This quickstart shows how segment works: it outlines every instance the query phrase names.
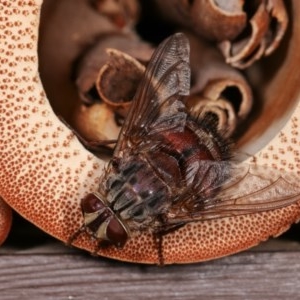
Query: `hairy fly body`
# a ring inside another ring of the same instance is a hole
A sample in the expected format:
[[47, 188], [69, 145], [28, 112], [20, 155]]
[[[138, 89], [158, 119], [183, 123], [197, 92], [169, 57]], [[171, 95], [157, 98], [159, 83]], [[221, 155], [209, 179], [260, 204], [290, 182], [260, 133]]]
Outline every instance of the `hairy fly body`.
[[88, 233], [99, 241], [105, 241], [122, 248], [130, 237], [146, 231], [158, 235], [165, 234], [187, 223], [242, 214], [247, 214], [279, 208], [291, 204], [299, 199], [300, 188], [296, 176], [289, 174], [282, 174], [271, 169], [242, 163], [234, 163], [229, 144], [211, 125], [209, 119], [201, 116], [195, 118], [190, 115], [184, 103], [185, 96], [189, 94], [190, 86], [189, 43], [184, 34], [177, 33], [161, 43], [151, 58], [134, 98], [128, 115], [124, 122], [111, 160], [102, 178], [98, 190], [86, 196], [81, 203], [84, 220], [84, 227]]

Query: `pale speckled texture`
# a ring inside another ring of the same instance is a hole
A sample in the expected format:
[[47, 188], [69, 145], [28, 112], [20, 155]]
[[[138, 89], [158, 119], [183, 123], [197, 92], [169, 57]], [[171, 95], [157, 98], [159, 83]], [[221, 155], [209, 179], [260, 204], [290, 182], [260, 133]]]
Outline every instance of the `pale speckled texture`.
[[[37, 33], [41, 1], [0, 0], [0, 65], [0, 158], [0, 194], [9, 204], [26, 218], [50, 234], [65, 242], [80, 227], [82, 220], [79, 204], [80, 198], [87, 192], [95, 189], [104, 164], [84, 149], [74, 136], [55, 116], [44, 93], [37, 70]], [[269, 212], [190, 224], [164, 237], [163, 246], [165, 263], [182, 263], [206, 260], [226, 255], [248, 248], [273, 235], [277, 235], [288, 227], [300, 217], [299, 206], [295, 204], [288, 207]], [[269, 145], [255, 156], [258, 164], [266, 163], [273, 166], [300, 171], [299, 158], [299, 124], [300, 107], [298, 106], [289, 122]], [[154, 241], [151, 235], [145, 234], [130, 240], [122, 250], [111, 248], [101, 250], [100, 254], [114, 258], [135, 262], [158, 263], [158, 257]], [[95, 244], [86, 234], [82, 234], [75, 242], [77, 246], [94, 252]]]
[[33, 221], [45, 230], [64, 240], [70, 224], [74, 223], [74, 211], [79, 214], [78, 201], [84, 194], [87, 188], [95, 188], [99, 172], [103, 167], [103, 163], [82, 149], [81, 145], [73, 135], [55, 116], [46, 98], [38, 75], [37, 54], [37, 35], [40, 7], [41, 2], [27, 1], [1, 1], [1, 41], [4, 47], [1, 47], [1, 102], [0, 106], [1, 132], [1, 196], [29, 220]]

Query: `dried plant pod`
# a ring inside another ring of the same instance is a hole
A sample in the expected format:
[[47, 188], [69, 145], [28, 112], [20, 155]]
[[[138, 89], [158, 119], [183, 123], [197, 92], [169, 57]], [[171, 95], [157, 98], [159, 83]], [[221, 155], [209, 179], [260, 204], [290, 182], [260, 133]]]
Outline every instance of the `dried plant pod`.
[[271, 0], [269, 1], [264, 1], [259, 4], [256, 11], [249, 21], [249, 29], [245, 28], [245, 32], [249, 31], [249, 35], [244, 35], [244, 37], [231, 40], [225, 40], [220, 42], [219, 46], [224, 55], [226, 62], [235, 67], [243, 69], [248, 67], [264, 55], [270, 55], [278, 46], [286, 30], [288, 21], [286, 10], [282, 1], [280, 0]]
[[218, 99], [216, 101], [199, 96], [196, 95], [189, 97], [188, 106], [189, 106], [191, 115], [195, 117], [200, 117], [204, 118], [206, 114], [209, 115], [215, 120], [216, 128], [223, 136], [228, 138], [233, 134], [236, 129], [237, 123], [237, 117], [233, 107], [228, 100]]
[[[219, 105], [223, 106], [222, 101], [228, 101], [227, 108], [231, 107], [234, 116], [236, 120], [228, 120], [229, 127], [227, 133], [231, 135], [234, 131], [236, 124], [247, 116], [252, 106], [252, 94], [250, 86], [241, 73], [226, 64], [217, 50], [203, 40], [190, 33], [186, 33], [189, 38], [191, 45], [192, 87], [191, 92], [192, 96], [197, 95], [214, 101], [222, 99], [220, 103], [212, 106]], [[115, 49], [106, 48], [109, 57], [103, 54], [103, 60], [107, 61], [100, 69], [95, 83], [95, 87], [101, 100], [110, 106], [115, 112], [123, 117], [126, 115], [136, 88], [144, 70], [144, 66], [137, 61], [134, 57]], [[87, 68], [81, 72], [77, 83], [89, 81], [91, 85], [95, 75], [91, 76], [85, 72], [93, 69]], [[88, 63], [94, 70], [95, 64], [93, 59]], [[187, 100], [188, 106], [196, 102]], [[99, 132], [102, 132], [102, 127], [97, 125]], [[222, 114], [223, 118], [226, 115], [231, 118], [231, 114]], [[122, 81], [122, 87], [116, 88]], [[100, 52], [98, 56], [93, 55], [93, 57], [101, 57]], [[150, 55], [150, 51], [144, 53]], [[225, 123], [221, 122], [224, 127]], [[146, 54], [143, 58], [146, 59]]]
[[[102, 67], [107, 68], [106, 64], [111, 60], [111, 56], [107, 52], [108, 48], [112, 49], [112, 48], [123, 52], [137, 60], [143, 62], [148, 61], [153, 51], [152, 47], [147, 43], [142, 41], [132, 34], [112, 34], [110, 35], [100, 36], [87, 52], [83, 54], [81, 59], [78, 64], [76, 79], [76, 84], [81, 100], [86, 103], [89, 104], [99, 100], [98, 93], [95, 94], [95, 85], [96, 81], [99, 76], [99, 72], [103, 72], [104, 68], [100, 71]], [[103, 94], [107, 94], [107, 92], [102, 92], [103, 88], [96, 88]], [[116, 58], [115, 54], [114, 58]]]
[[197, 0], [192, 2], [177, 0], [176, 2], [172, 1], [156, 1], [159, 10], [162, 15], [166, 15], [166, 19], [169, 19], [176, 23], [184, 26], [190, 29], [199, 35], [218, 43], [227, 63], [237, 68], [243, 69], [250, 66], [257, 60], [266, 55], [270, 55], [278, 46], [283, 37], [287, 27], [288, 22], [288, 18], [285, 6], [283, 0], [252, 1], [242, 0], [223, 1], [211, 0], [207, 1]]
[[83, 136], [86, 140], [91, 141], [109, 140], [109, 139], [113, 140], [118, 138], [120, 127], [116, 124], [114, 111], [106, 103], [100, 102], [102, 103], [96, 103], [90, 106], [83, 105], [79, 103], [74, 113], [72, 123], [75, 127], [79, 134]]
[[232, 40], [236, 38], [242, 31], [245, 28], [247, 20], [247, 15], [243, 10], [244, 0], [238, 0], [225, 1], [211, 0], [207, 1], [195, 0], [191, 7], [190, 11], [193, 27], [195, 30], [195, 32], [211, 40], [219, 41], [228, 40]]
[[[26, 218], [50, 234], [61, 240], [66, 242], [82, 223], [82, 217], [79, 207], [79, 201], [88, 192], [97, 188], [99, 177], [105, 164], [85, 150], [71, 131], [62, 124], [53, 112], [44, 91], [38, 72], [37, 43], [41, 1], [6, 1], [1, 3], [0, 7], [4, 14], [1, 18], [1, 34], [3, 41], [1, 75], [4, 81], [0, 90], [1, 125], [0, 130], [0, 193], [6, 201]], [[243, 216], [236, 216], [189, 224], [167, 235], [163, 240], [164, 258], [166, 263], [183, 263], [207, 260], [231, 254], [248, 248], [270, 237], [281, 233], [300, 217], [300, 211], [297, 203], [280, 209]], [[299, 122], [300, 108], [299, 103], [288, 122], [276, 137], [254, 156], [257, 164], [287, 170], [293, 167], [294, 172], [300, 172], [299, 159]], [[131, 239], [121, 251], [113, 247], [101, 250], [98, 254], [117, 259], [135, 262], [158, 263], [157, 246], [151, 235], [144, 234]], [[296, 49], [299, 44], [299, 27], [294, 24], [295, 33], [290, 44], [291, 50], [284, 66], [292, 73], [298, 69], [294, 61], [298, 56]], [[281, 92], [276, 94], [277, 98], [288, 94], [290, 102], [296, 101], [294, 97], [299, 94], [298, 80], [291, 75], [288, 88], [285, 82]], [[93, 252], [96, 244], [89, 236], [83, 235], [75, 241], [77, 246]], [[294, 1], [294, 16], [300, 13], [299, 1]], [[274, 84], [278, 86], [283, 80], [275, 78]], [[10, 38], [17, 35], [18, 39]]]
[[270, 0], [269, 2], [268, 0], [267, 8], [270, 14], [271, 18], [271, 23], [274, 22], [276, 26], [272, 26], [276, 29], [269, 28], [269, 31], [266, 37], [267, 42], [267, 46], [265, 51], [265, 55], [269, 55], [277, 48], [285, 33], [288, 25], [288, 16], [284, 3], [284, 1], [280, 0]]
[[128, 109], [135, 94], [138, 84], [140, 81], [145, 70], [144, 66], [131, 56], [125, 53], [115, 49], [107, 49], [107, 51], [109, 58], [108, 62], [100, 69], [95, 85], [101, 100], [107, 104], [116, 113], [124, 118], [128, 114]]
[[10, 231], [12, 222], [12, 210], [8, 204], [0, 197], [0, 246], [5, 241]]
[[269, 16], [266, 10], [263, 1], [259, 6], [253, 17], [251, 18], [250, 23], [251, 30], [248, 29], [251, 35], [236, 41], [231, 41], [227, 40], [220, 42], [219, 47], [223, 53], [227, 63], [237, 68], [245, 68], [249, 67], [252, 63], [260, 58], [264, 53], [266, 46], [265, 36], [269, 26], [270, 22]]
[[39, 49], [38, 47], [40, 64], [39, 69], [41, 76], [45, 82], [44, 87], [48, 96], [55, 100], [53, 104], [53, 108], [57, 114], [63, 115], [66, 120], [70, 120], [72, 112], [75, 108], [77, 96], [77, 91], [72, 80], [74, 71], [74, 63], [82, 53], [86, 49], [96, 40], [99, 35], [111, 34], [120, 32], [120, 30], [105, 17], [100, 15], [92, 6], [89, 0], [62, 0], [58, 2], [50, 0], [44, 0], [43, 4], [42, 19], [39, 30], [40, 30]]
[[[94, 94], [91, 94], [91, 88], [84, 95], [84, 102], [93, 105], [86, 105], [79, 101], [71, 122], [78, 132], [88, 140], [94, 141], [108, 139], [117, 139], [120, 128], [119, 124], [126, 115], [130, 106], [137, 87], [145, 68], [142, 64], [131, 56], [121, 51], [114, 49], [106, 48], [106, 52], [108, 56], [104, 55], [106, 61], [100, 69], [97, 78], [94, 79], [95, 73], [92, 77], [83, 72], [87, 77], [81, 77], [83, 83], [89, 82], [93, 84], [92, 90]], [[87, 72], [92, 69], [88, 68]], [[90, 99], [92, 95], [94, 98]]]
[[95, 7], [99, 12], [101, 14], [108, 17], [113, 23], [120, 28], [124, 29], [124, 27], [133, 27], [138, 20], [140, 14], [140, 10], [139, 3], [135, 0], [123, 0], [119, 1], [113, 0], [92, 0], [92, 2]]
[[[228, 102], [227, 108], [235, 114], [233, 115], [228, 112], [227, 116], [230, 120], [228, 118], [229, 129], [228, 134], [232, 134], [234, 132], [236, 125], [248, 115], [251, 109], [253, 100], [252, 91], [247, 81], [239, 71], [226, 64], [223, 59], [221, 54], [213, 47], [203, 40], [190, 33], [186, 33], [189, 39], [191, 47], [191, 67], [192, 75], [191, 98], [186, 101], [189, 107], [194, 106], [200, 108], [204, 102], [198, 106], [196, 102], [196, 98], [200, 101], [203, 99], [212, 100], [216, 103], [209, 107], [214, 107], [219, 105], [223, 107], [223, 101]], [[235, 122], [230, 118], [235, 117]], [[226, 124], [224, 122], [220, 121], [222, 124]], [[219, 99], [221, 102], [217, 103]], [[194, 112], [196, 112], [194, 107]]]
[[[241, 73], [226, 64], [217, 50], [203, 40], [190, 33], [186, 33], [189, 38], [191, 45], [192, 87], [191, 92], [193, 100], [187, 100], [188, 107], [195, 105], [198, 109], [203, 109], [203, 105], [197, 106], [195, 100], [203, 98], [216, 101], [220, 98], [220, 103], [210, 104], [209, 107], [214, 109], [220, 105], [219, 116], [223, 118], [227, 116], [227, 122], [220, 120], [219, 129], [227, 127], [226, 136], [231, 135], [234, 131], [238, 122], [244, 119], [250, 111], [252, 106], [252, 94], [250, 86]], [[100, 97], [99, 100], [103, 101], [110, 106], [112, 110], [122, 117], [126, 116], [132, 99], [144, 70], [144, 66], [131, 56], [118, 50], [106, 48], [109, 59], [104, 54], [103, 59], [107, 61], [100, 69], [95, 84], [96, 89]], [[93, 77], [82, 71], [80, 79], [83, 82], [91, 81]], [[100, 121], [97, 127], [99, 132], [103, 132]], [[92, 59], [89, 63], [93, 68], [96, 65]], [[228, 102], [224, 111], [224, 101]], [[76, 127], [82, 127], [76, 123]], [[86, 71], [92, 70], [87, 67]], [[89, 125], [94, 128], [95, 124]], [[216, 115], [215, 109], [214, 114]]]
[[205, 1], [197, 0], [193, 1], [179, 0], [171, 1], [173, 0], [167, 0], [165, 1], [156, 1], [156, 5], [159, 11], [164, 18], [172, 22], [191, 28], [198, 34], [211, 40], [222, 41], [222, 40], [233, 39], [239, 35], [246, 25], [247, 19], [246, 13], [243, 10], [244, 0], [222, 1], [211, 0]]
[[202, 92], [203, 96], [209, 99], [217, 101], [219, 99], [224, 100], [230, 103], [232, 107], [234, 107], [237, 117], [239, 121], [245, 118], [249, 113], [252, 106], [252, 93], [249, 86], [241, 79], [239, 81], [238, 77], [235, 81], [233, 78], [230, 80], [221, 78], [221, 79], [212, 80], [206, 85]]

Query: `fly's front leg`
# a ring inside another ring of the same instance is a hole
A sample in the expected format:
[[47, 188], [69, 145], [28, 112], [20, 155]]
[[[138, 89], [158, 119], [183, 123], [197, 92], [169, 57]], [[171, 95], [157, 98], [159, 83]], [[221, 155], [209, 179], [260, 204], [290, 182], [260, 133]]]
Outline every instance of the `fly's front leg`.
[[164, 261], [163, 244], [163, 238], [164, 234], [160, 232], [156, 232], [158, 233], [153, 233], [153, 238], [155, 246], [157, 250], [158, 260], [158, 265], [160, 266], [164, 266]]
[[159, 229], [157, 231], [153, 232], [153, 237], [155, 246], [157, 250], [158, 260], [158, 265], [160, 266], [164, 266], [165, 264], [164, 258], [163, 241], [164, 236], [171, 234], [186, 224], [186, 222], [179, 223], [175, 224], [169, 224], [165, 215], [161, 215], [160, 218], [161, 225]]

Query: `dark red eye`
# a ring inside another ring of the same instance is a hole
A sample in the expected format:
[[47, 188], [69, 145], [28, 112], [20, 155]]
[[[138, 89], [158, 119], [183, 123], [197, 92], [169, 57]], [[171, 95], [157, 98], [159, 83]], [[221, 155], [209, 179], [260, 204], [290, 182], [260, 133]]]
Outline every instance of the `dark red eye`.
[[83, 212], [88, 213], [92, 213], [100, 210], [105, 206], [101, 200], [94, 194], [90, 193], [92, 194], [89, 194], [81, 200], [81, 207]]
[[125, 229], [120, 222], [116, 217], [112, 217], [107, 227], [106, 234], [108, 240], [113, 244], [118, 247], [123, 247], [125, 244], [128, 238], [128, 235]]
[[84, 197], [81, 202], [81, 206], [85, 222], [85, 225], [89, 233], [99, 240], [107, 240], [114, 245], [118, 247], [123, 247], [128, 239], [128, 234], [125, 228], [121, 222], [114, 213], [100, 197], [99, 195], [91, 193]]

